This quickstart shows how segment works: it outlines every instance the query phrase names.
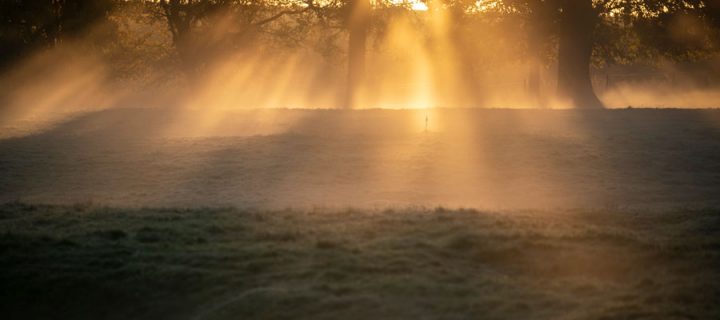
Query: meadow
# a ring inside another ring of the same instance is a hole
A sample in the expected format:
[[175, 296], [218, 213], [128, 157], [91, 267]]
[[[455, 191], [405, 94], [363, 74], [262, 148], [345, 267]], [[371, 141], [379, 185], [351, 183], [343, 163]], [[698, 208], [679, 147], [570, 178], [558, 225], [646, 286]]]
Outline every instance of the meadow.
[[6, 319], [485, 319], [712, 319], [720, 316], [717, 304], [720, 294], [716, 284], [720, 281], [720, 215], [717, 209], [658, 212], [608, 210], [487, 212], [468, 209], [418, 208], [379, 211], [365, 210], [324, 211], [213, 209], [119, 209], [80, 204], [72, 206], [48, 206], [12, 203], [0, 206], [0, 306]]
[[71, 115], [51, 125], [30, 123], [3, 128], [9, 137], [0, 140], [0, 201], [67, 205], [85, 201], [120, 207], [250, 207], [266, 209], [329, 207], [343, 209], [348, 207], [382, 209], [390, 207], [421, 206], [469, 207], [482, 209], [633, 208], [667, 209], [677, 207], [707, 208], [720, 205], [720, 110], [709, 109], [534, 110], [492, 109], [340, 110], [297, 110], [291, 109], [230, 111], [159, 109], [115, 109]]
[[0, 242], [0, 307], [4, 319], [607, 319], [712, 319], [720, 317], [720, 196], [720, 113], [716, 110], [480, 110], [464, 109], [394, 110], [255, 110], [211, 114], [190, 110], [116, 109], [71, 115], [50, 125], [39, 122], [4, 128], [0, 148]]

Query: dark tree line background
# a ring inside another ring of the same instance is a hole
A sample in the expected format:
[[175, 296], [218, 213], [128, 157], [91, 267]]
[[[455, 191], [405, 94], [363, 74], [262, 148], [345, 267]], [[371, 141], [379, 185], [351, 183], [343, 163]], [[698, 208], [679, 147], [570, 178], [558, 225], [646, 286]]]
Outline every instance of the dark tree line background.
[[[362, 0], [5, 0], [0, 3], [0, 72], [6, 72], [19, 62], [37, 52], [68, 44], [81, 45], [105, 54], [114, 62], [124, 61], [125, 69], [138, 69], [138, 61], [152, 61], [151, 65], [173, 70], [191, 80], [226, 54], [248, 49], [269, 41], [287, 48], [308, 48], [329, 60], [344, 61], [347, 82], [343, 90], [341, 104], [345, 107], [353, 107], [354, 96], [372, 72], [367, 64], [367, 52], [374, 49], [370, 39], [380, 37], [386, 26], [399, 16], [411, 15], [421, 23], [424, 12], [410, 10], [410, 3]], [[557, 95], [568, 100], [575, 107], [593, 108], [602, 107], [591, 82], [591, 66], [646, 64], [650, 61], [669, 61], [695, 63], [717, 63], [720, 52], [720, 0], [440, 0], [426, 2], [430, 10], [445, 10], [451, 13], [454, 33], [450, 41], [458, 47], [461, 54], [457, 58], [467, 65], [467, 86], [473, 86], [473, 71], [483, 67], [484, 59], [473, 51], [478, 34], [502, 34], [518, 54], [515, 59], [529, 62], [527, 87], [542, 105], [540, 70], [553, 63], [557, 68]], [[169, 41], [159, 50], [157, 39], [164, 37]]]
[[0, 15], [2, 19], [0, 27], [0, 66], [7, 67], [15, 61], [36, 50], [55, 46], [67, 39], [84, 36], [91, 27], [108, 18], [111, 12], [120, 3], [114, 0], [5, 0], [0, 3]]

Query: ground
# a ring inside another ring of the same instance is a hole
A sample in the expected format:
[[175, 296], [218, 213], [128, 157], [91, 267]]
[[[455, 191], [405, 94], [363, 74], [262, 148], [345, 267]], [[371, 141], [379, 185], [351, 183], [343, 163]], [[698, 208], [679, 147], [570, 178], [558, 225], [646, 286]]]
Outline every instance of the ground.
[[[151, 206], [177, 207], [218, 206], [256, 207], [267, 209], [327, 207], [387, 208], [411, 205], [508, 209], [625, 207], [699, 207], [720, 206], [720, 110], [609, 110], [587, 111], [557, 110], [377, 110], [355, 111], [310, 110], [279, 110], [218, 113], [153, 109], [118, 109], [80, 115], [40, 133], [0, 140], [0, 202], [15, 201], [52, 204], [91, 202], [124, 207]], [[427, 133], [424, 127], [426, 114], [430, 120]]]
[[711, 319], [720, 317], [720, 171], [720, 110], [393, 110], [340, 111], [280, 110], [210, 113], [195, 110], [119, 109], [76, 115], [49, 128], [40, 125], [4, 126], [0, 147], [0, 217], [0, 309], [8, 319], [412, 319]]
[[564, 211], [484, 212], [472, 210], [422, 209], [364, 211], [262, 211], [231, 209], [116, 209], [88, 206], [39, 206], [17, 203], [0, 206], [0, 307], [10, 319], [429, 319], [711, 319], [720, 317], [717, 301], [720, 297], [720, 213], [716, 210], [657, 212]]

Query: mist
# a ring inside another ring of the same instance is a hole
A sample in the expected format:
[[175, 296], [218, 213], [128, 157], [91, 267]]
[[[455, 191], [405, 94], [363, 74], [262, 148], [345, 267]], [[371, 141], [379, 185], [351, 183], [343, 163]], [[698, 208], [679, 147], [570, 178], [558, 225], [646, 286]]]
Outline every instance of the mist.
[[[351, 2], [291, 2], [247, 8], [207, 1], [207, 7], [194, 7], [186, 2], [127, 2], [107, 8], [71, 36], [53, 38], [50, 45], [28, 47], [17, 59], [7, 59], [2, 77], [0, 127], [17, 172], [6, 181], [5, 200], [20, 198], [49, 203], [69, 203], [87, 198], [104, 203], [171, 206], [179, 203], [190, 206], [209, 204], [271, 207], [319, 205], [373, 207], [377, 206], [438, 205], [492, 208], [573, 207], [589, 205], [651, 206], [658, 193], [686, 206], [685, 195], [673, 199], [670, 180], [647, 181], [638, 177], [658, 175], [664, 167], [685, 160], [660, 157], [659, 164], [638, 171], [635, 157], [652, 150], [653, 145], [631, 142], [618, 147], [630, 156], [612, 156], [606, 141], [648, 134], [645, 129], [695, 136], [683, 121], [699, 117], [692, 113], [659, 113], [655, 129], [634, 128], [634, 115], [586, 112], [609, 109], [684, 109], [715, 108], [720, 94], [717, 31], [702, 10], [694, 16], [663, 11], [643, 16], [647, 6], [628, 16], [598, 1], [593, 9], [601, 11], [586, 56], [578, 54], [587, 43], [556, 29], [586, 14], [587, 7], [556, 7], [550, 2], [518, 2], [486, 1], [475, 3], [374, 2], [356, 9]], [[18, 147], [16, 143], [42, 145], [54, 167], [50, 185], [42, 177], [50, 172], [22, 168], [22, 160], [40, 150]], [[696, 181], [701, 173], [678, 172], [675, 178], [688, 184], [687, 192], [701, 196], [712, 191]], [[640, 41], [644, 35], [667, 31], [664, 24], [654, 25], [667, 12], [671, 38]], [[708, 113], [699, 128], [713, 129], [717, 113]], [[86, 160], [85, 172], [75, 171], [69, 159]], [[70, 159], [57, 149], [65, 143], [75, 146]], [[70, 185], [75, 192], [54, 193], [55, 185]], [[147, 152], [155, 154], [147, 164], [143, 160]], [[701, 143], [693, 149], [700, 153], [707, 146]], [[141, 183], [147, 175], [156, 178]]]
[[0, 5], [0, 310], [6, 319], [635, 319], [720, 319], [720, 0], [1, 0]]
[[[231, 205], [272, 208], [326, 206], [339, 207], [444, 206], [502, 209], [601, 207], [648, 207], [714, 205], [712, 175], [712, 138], [719, 123], [716, 110], [720, 95], [720, 60], [716, 22], [704, 6], [655, 7], [637, 2], [620, 10], [608, 2], [578, 3], [481, 1], [476, 3], [358, 2], [291, 2], [248, 7], [232, 3], [159, 1], [121, 3], [105, 7], [74, 32], [40, 24], [39, 45], [15, 44], [20, 55], [4, 60], [0, 83], [0, 148], [5, 152], [6, 175], [1, 199], [64, 204], [87, 200], [116, 205], [159, 206]], [[564, 26], [576, 24], [593, 32], [591, 36], [563, 31]], [[657, 150], [675, 151], [678, 145], [693, 157], [657, 154]], [[702, 170], [687, 170], [687, 162]], [[588, 26], [589, 13], [597, 20]]]
[[[286, 14], [274, 7], [252, 11], [261, 18], [243, 18], [243, 12], [221, 6], [207, 12], [187, 12], [197, 16], [184, 38], [180, 39], [169, 16], [163, 16], [160, 4], [125, 4], [116, 6], [106, 13], [107, 17], [91, 23], [81, 32], [50, 47], [31, 49], [3, 69], [2, 78], [2, 126], [8, 128], [19, 128], [53, 120], [70, 114], [112, 108], [170, 108], [211, 114], [231, 110], [300, 108], [307, 109], [334, 109], [348, 107], [342, 103], [349, 90], [355, 92], [351, 106], [356, 109], [475, 108], [573, 108], [572, 102], [558, 95], [557, 37], [550, 31], [532, 26], [552, 24], [553, 16], [544, 16], [547, 21], [533, 22], [540, 15], [522, 6], [510, 7], [502, 1], [474, 5], [430, 3], [414, 11], [412, 3], [375, 3], [367, 25], [363, 81], [353, 87], [348, 82], [348, 26], [342, 13], [343, 3], [328, 3], [323, 11], [303, 10]], [[682, 38], [688, 47], [683, 53], [663, 53], [650, 59], [617, 57], [608, 45], [626, 38], [605, 38], [605, 33], [631, 27], [613, 25], [610, 18], [595, 31], [600, 34], [593, 57], [599, 64], [589, 67], [593, 89], [605, 107], [692, 108], [714, 108], [720, 83], [716, 30], [683, 14], [670, 25], [672, 39]], [[288, 8], [308, 8], [301, 3], [287, 3]], [[263, 15], [276, 19], [260, 25]]]

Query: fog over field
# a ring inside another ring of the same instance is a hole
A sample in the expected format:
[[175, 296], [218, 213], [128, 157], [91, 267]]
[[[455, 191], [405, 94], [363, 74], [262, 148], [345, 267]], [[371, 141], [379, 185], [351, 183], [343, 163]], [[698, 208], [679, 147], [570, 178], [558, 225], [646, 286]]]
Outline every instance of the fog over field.
[[1, 0], [0, 5], [0, 317], [4, 319], [163, 319], [196, 320], [253, 319], [683, 319], [720, 319], [720, 4], [720, 0]]
[[720, 182], [720, 112], [713, 110], [627, 110], [605, 111], [543, 110], [476, 110], [466, 109], [334, 111], [330, 110], [270, 110], [220, 113], [206, 122], [200, 121], [202, 114], [150, 109], [118, 109], [80, 115], [43, 133], [0, 140], [0, 200], [65, 204], [84, 202], [125, 206], [227, 206], [274, 208], [319, 206], [372, 208], [414, 206], [441, 206], [495, 209], [634, 207], [668, 208], [716, 206]]

